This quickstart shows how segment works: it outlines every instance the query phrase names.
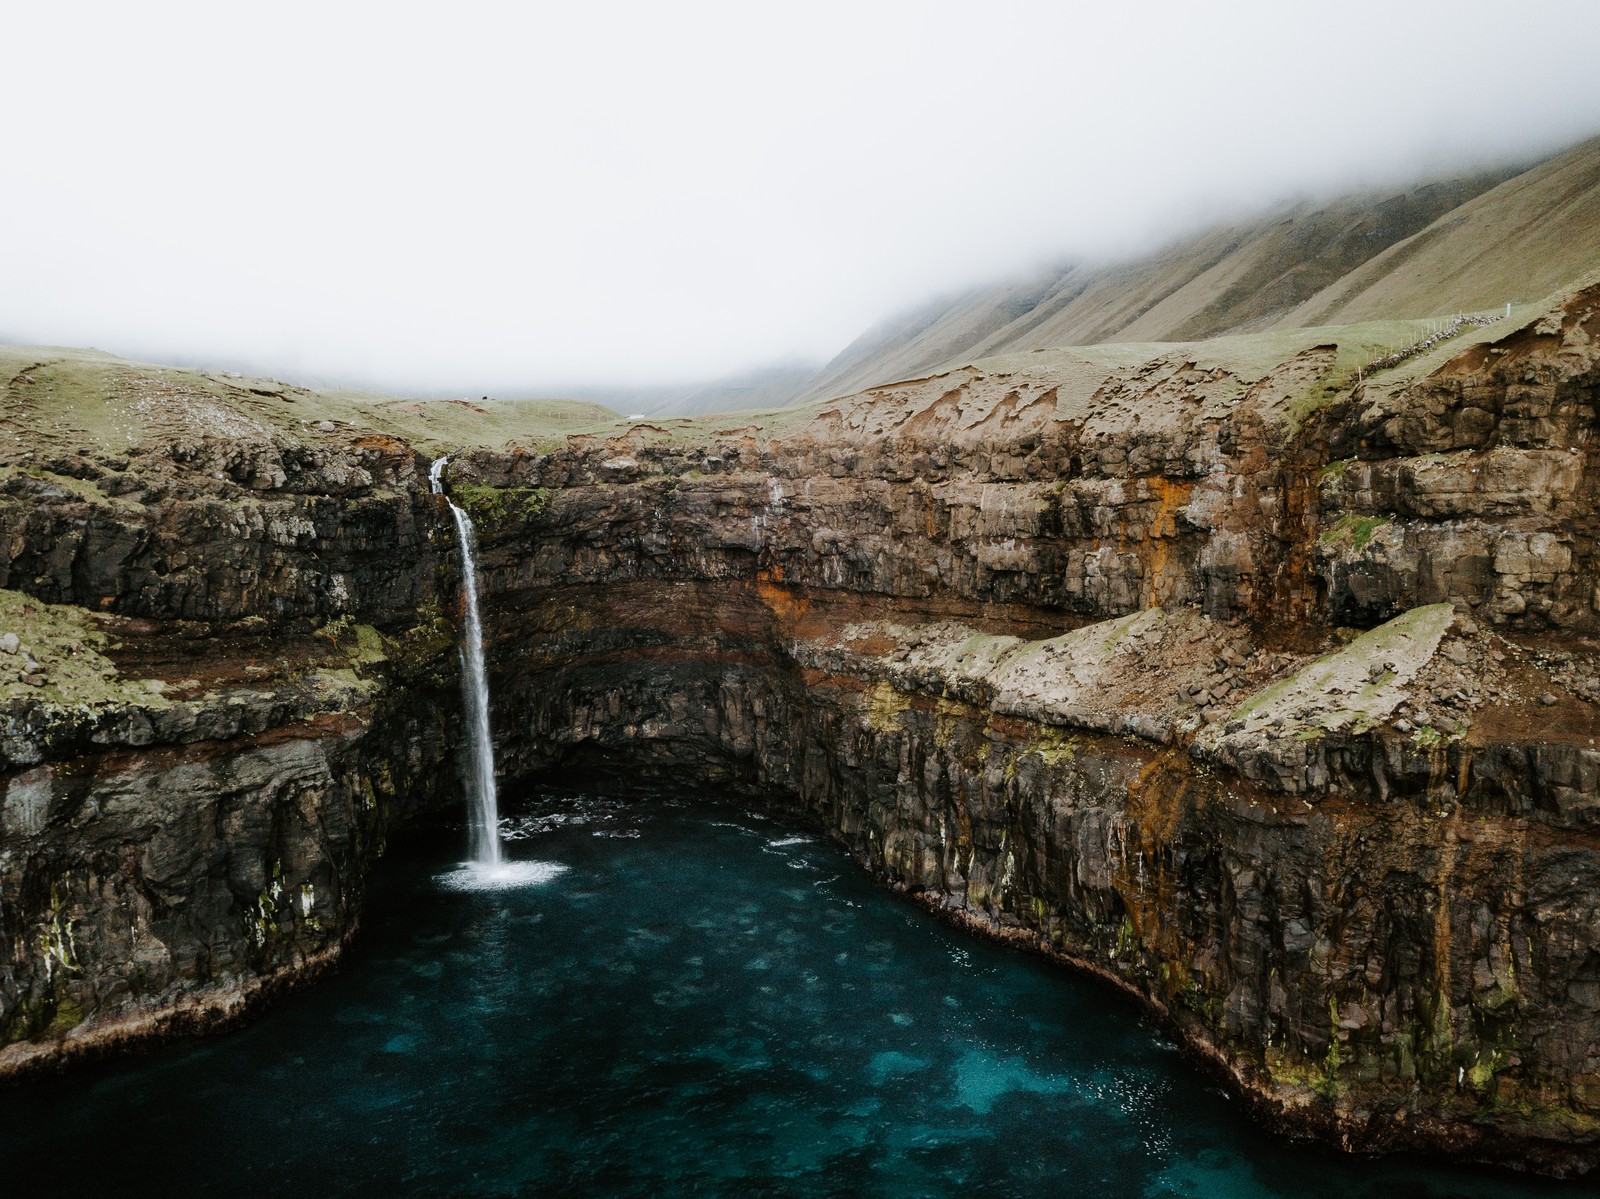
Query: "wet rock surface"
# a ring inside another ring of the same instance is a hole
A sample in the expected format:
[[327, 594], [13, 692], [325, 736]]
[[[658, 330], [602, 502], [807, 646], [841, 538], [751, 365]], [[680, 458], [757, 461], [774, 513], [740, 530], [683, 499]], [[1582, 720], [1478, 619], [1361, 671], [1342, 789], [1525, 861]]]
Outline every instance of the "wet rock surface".
[[[972, 926], [1042, 949], [1135, 993], [1272, 1120], [1352, 1148], [1430, 1147], [1565, 1174], [1600, 1158], [1600, 601], [1595, 540], [1598, 293], [1582, 293], [1503, 335], [1491, 327], [1349, 387], [1333, 347], [1309, 338], [1250, 368], [1183, 346], [1128, 362], [1025, 358], [893, 386], [766, 422], [626, 427], [546, 445], [454, 454], [445, 478], [478, 522], [498, 762], [510, 778], [603, 770], [719, 783], [829, 831], [883, 879]], [[86, 650], [41, 652], [29, 627], [0, 644], [0, 938], [1, 1069], [37, 1063], [200, 1009], [222, 1011], [327, 959], [356, 924], [363, 873], [392, 825], [419, 807], [455, 802], [452, 536], [416, 453], [335, 429], [315, 452], [199, 439], [158, 471], [88, 459], [6, 477], [0, 503], [0, 580], [19, 603], [68, 604]]]
[[60, 452], [0, 468], [0, 952], [0, 1075], [18, 1075], [152, 1038], [217, 1026], [331, 965], [357, 926], [365, 873], [397, 821], [453, 795], [453, 634], [437, 589], [436, 516], [410, 447], [380, 438], [322, 449], [287, 444], [252, 422], [229, 423], [228, 413], [203, 418], [193, 438], [117, 456]]

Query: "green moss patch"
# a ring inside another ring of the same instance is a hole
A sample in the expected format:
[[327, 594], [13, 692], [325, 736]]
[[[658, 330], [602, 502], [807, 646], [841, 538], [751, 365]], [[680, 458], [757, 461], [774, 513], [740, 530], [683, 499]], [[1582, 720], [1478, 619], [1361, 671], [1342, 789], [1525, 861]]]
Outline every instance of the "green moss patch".
[[481, 528], [503, 525], [509, 521], [518, 523], [535, 518], [548, 507], [550, 491], [544, 487], [530, 488], [515, 487], [499, 488], [481, 485], [463, 484], [451, 488], [452, 498], [469, 514], [475, 525]]
[[1362, 516], [1346, 513], [1335, 524], [1320, 535], [1319, 542], [1324, 545], [1346, 544], [1358, 552], [1364, 549], [1372, 540], [1379, 529], [1390, 523], [1389, 518], [1384, 516]]
[[1342, 479], [1352, 459], [1342, 459], [1329, 463], [1322, 467], [1319, 473], [1320, 480], [1328, 481]]
[[[72, 605], [48, 604], [20, 592], [0, 589], [0, 701], [27, 698], [63, 706], [137, 702], [150, 706], [165, 706], [159, 682], [122, 677], [103, 651], [109, 639], [95, 613]], [[16, 636], [15, 652], [6, 652], [9, 634]]]

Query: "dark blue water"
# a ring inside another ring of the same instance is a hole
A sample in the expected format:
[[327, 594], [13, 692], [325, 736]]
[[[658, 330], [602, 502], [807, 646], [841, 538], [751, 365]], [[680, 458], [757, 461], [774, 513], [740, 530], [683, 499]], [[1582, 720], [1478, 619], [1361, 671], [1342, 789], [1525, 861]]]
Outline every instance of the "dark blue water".
[[376, 884], [359, 946], [339, 976], [280, 1005], [246, 1031], [110, 1069], [0, 1093], [0, 1194], [315, 1196], [590, 1196], [759, 1195], [1207, 1197], [1570, 1196], [1585, 1192], [1412, 1163], [1348, 1161], [1256, 1134], [1224, 1095], [1193, 1074], [1170, 1045], [1101, 989], [1036, 959], [963, 936], [871, 885], [836, 849], [752, 814], [674, 802], [547, 798], [514, 824], [511, 857], [559, 863], [567, 869], [542, 883], [495, 890], [449, 890], [448, 859], [391, 862]]

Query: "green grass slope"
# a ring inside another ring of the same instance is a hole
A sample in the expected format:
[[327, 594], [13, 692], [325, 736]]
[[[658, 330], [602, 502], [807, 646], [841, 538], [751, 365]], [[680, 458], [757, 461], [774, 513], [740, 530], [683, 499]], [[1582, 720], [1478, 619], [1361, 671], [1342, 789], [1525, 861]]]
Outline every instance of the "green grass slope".
[[100, 351], [36, 346], [0, 346], [0, 465], [24, 463], [30, 454], [76, 453], [123, 454], [130, 449], [190, 442], [209, 436], [289, 444], [335, 443], [363, 435], [396, 436], [430, 453], [461, 444], [503, 445], [514, 439], [547, 444], [575, 432], [623, 426], [617, 414], [594, 403], [548, 399], [472, 401], [407, 399], [354, 391], [312, 390], [270, 379], [131, 362]]
[[1598, 137], [1582, 144], [1470, 200], [1416, 234], [1392, 246], [1299, 305], [1279, 322], [1279, 326], [1358, 322], [1402, 314], [1421, 317], [1496, 308], [1508, 303], [1535, 300], [1600, 267], [1600, 141]]
[[1596, 137], [1533, 167], [1473, 172], [1403, 190], [1359, 194], [1324, 203], [1301, 203], [1179, 240], [1154, 253], [1119, 263], [1075, 265], [948, 298], [879, 324], [841, 352], [797, 398], [803, 402], [948, 369], [972, 360], [1045, 348], [1135, 342], [1186, 342], [1259, 329], [1348, 325], [1478, 311], [1539, 299], [1600, 267], [1600, 139]]
[[1264, 325], [1289, 312], [1384, 249], [1419, 232], [1440, 217], [1514, 174], [1507, 169], [1472, 174], [1403, 191], [1361, 194], [1322, 204], [1304, 203], [1285, 206], [1254, 220], [1216, 228], [1179, 240], [1150, 255], [1121, 262], [1078, 264], [968, 293], [881, 323], [838, 355], [802, 394], [804, 399], [821, 398], [940, 369], [960, 360], [1048, 347], [1134, 341], [1190, 341]]
[[[653, 446], [710, 446], [730, 438], [765, 445], [793, 440], [835, 442], [895, 436], [935, 416], [956, 435], [979, 435], [1012, 394], [1055, 397], [1048, 420], [1126, 419], [1117, 405], [1135, 404], [1145, 426], [1200, 419], [1199, 400], [1221, 413], [1249, 387], [1272, 377], [1272, 386], [1256, 398], [1264, 415], [1291, 425], [1347, 391], [1375, 359], [1423, 340], [1438, 322], [1414, 320], [1275, 330], [1183, 341], [1127, 341], [992, 355], [948, 371], [835, 399], [776, 409], [630, 421], [592, 403], [557, 400], [430, 400], [301, 388], [274, 380], [134, 363], [98, 351], [0, 345], [0, 484], [13, 475], [47, 473], [56, 484], [103, 503], [110, 500], [66, 463], [89, 456], [115, 472], [135, 446], [142, 452], [216, 439], [337, 449], [373, 436], [397, 437], [430, 456], [470, 447], [550, 449], [562, 443], [619, 452]], [[1396, 385], [1426, 372], [1473, 343], [1494, 338], [1539, 315], [1540, 305], [1519, 306], [1510, 321], [1469, 329], [1367, 382]], [[1226, 377], [1219, 385], [1206, 381], [1214, 370]]]

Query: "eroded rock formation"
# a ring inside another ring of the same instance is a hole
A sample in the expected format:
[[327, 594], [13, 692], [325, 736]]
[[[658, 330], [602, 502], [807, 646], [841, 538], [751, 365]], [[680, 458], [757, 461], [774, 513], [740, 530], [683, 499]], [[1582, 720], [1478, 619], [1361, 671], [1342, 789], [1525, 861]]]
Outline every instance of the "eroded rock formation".
[[0, 946], [0, 1073], [21, 1073], [146, 1037], [210, 1027], [241, 1015], [256, 999], [315, 974], [331, 962], [356, 929], [365, 875], [394, 821], [453, 792], [446, 763], [453, 736], [452, 631], [434, 592], [434, 512], [407, 446], [365, 444], [285, 463], [273, 445], [218, 441], [174, 449], [164, 463], [63, 456], [5, 480], [1, 618], [9, 638], [0, 644]]
[[[832, 831], [881, 877], [962, 920], [1054, 953], [1138, 995], [1269, 1115], [1354, 1147], [1432, 1146], [1563, 1173], [1592, 1167], [1600, 1148], [1600, 663], [1595, 523], [1600, 292], [1585, 291], [1520, 329], [1485, 330], [1358, 384], [1332, 343], [1280, 336], [1269, 352], [1198, 345], [1136, 355], [1032, 354], [749, 423], [633, 427], [540, 449], [462, 452], [446, 477], [479, 522], [500, 769], [514, 779], [591, 766], [725, 785]], [[16, 475], [0, 514], [0, 585], [77, 608], [109, 640], [106, 690], [80, 711], [20, 677], [5, 708], [0, 1066], [14, 1069], [200, 1002], [228, 1003], [321, 961], [354, 926], [362, 871], [405, 806], [454, 800], [443, 760], [455, 735], [436, 690], [449, 682], [449, 526], [404, 445], [351, 440], [306, 459], [234, 444], [157, 496], [131, 463], [86, 462], [77, 477], [98, 492]], [[204, 678], [194, 662], [213, 641], [234, 666]], [[129, 697], [122, 678], [155, 678], [165, 689]]]

